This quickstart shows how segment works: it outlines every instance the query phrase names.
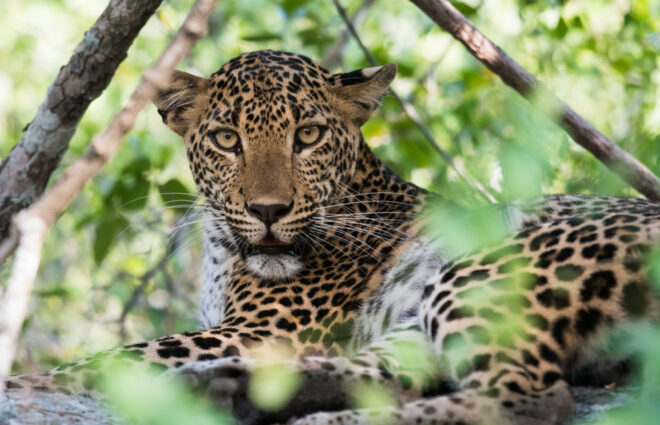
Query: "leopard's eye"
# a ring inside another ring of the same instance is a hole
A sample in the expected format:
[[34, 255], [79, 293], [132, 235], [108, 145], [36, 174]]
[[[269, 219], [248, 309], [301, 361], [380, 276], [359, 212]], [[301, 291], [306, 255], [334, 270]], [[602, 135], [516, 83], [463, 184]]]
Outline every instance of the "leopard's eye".
[[315, 125], [307, 125], [300, 128], [296, 131], [295, 138], [295, 144], [298, 148], [298, 152], [302, 148], [311, 146], [318, 142], [322, 137], [326, 128], [321, 126]]
[[239, 144], [239, 137], [237, 133], [231, 130], [225, 129], [214, 131], [208, 133], [208, 136], [214, 144], [217, 147], [222, 150], [229, 151], [234, 151], [238, 148]]

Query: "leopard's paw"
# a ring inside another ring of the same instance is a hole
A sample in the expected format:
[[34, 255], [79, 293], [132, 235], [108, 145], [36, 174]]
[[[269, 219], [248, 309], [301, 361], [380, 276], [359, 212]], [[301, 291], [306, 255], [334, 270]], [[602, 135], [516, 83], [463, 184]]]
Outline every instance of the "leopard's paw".
[[194, 390], [202, 393], [209, 397], [217, 406], [230, 411], [234, 409], [234, 403], [237, 397], [246, 398], [249, 378], [254, 368], [254, 360], [239, 357], [228, 357], [214, 360], [191, 362], [169, 371], [168, 374], [181, 377]]

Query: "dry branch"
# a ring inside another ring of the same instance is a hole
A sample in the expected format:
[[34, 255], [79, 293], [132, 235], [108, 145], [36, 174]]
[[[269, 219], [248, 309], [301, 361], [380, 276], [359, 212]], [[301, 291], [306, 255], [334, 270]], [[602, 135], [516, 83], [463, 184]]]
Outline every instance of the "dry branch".
[[115, 116], [106, 131], [94, 137], [91, 146], [84, 156], [72, 164], [65, 172], [60, 180], [29, 208], [20, 212], [13, 221], [20, 236], [12, 270], [4, 297], [0, 302], [0, 383], [8, 375], [15, 351], [17, 340], [25, 315], [30, 292], [37, 272], [45, 236], [58, 215], [63, 211], [84, 186], [118, 150], [121, 140], [133, 126], [139, 112], [144, 108], [156, 91], [166, 85], [173, 70], [179, 61], [188, 54], [196, 42], [206, 31], [208, 19], [215, 6], [215, 0], [197, 0], [180, 29], [154, 65], [143, 73], [141, 81], [129, 99], [125, 107]]
[[[390, 88], [390, 93], [395, 99], [409, 118], [420, 131], [431, 145], [441, 156], [456, 172], [463, 179], [480, 194], [486, 199], [492, 203], [496, 203], [497, 201], [478, 180], [472, 177], [466, 169], [461, 164], [456, 162], [451, 154], [440, 146], [426, 125], [421, 120], [414, 106], [399, 96], [397, 92], [392, 88]], [[338, 0], [333, 0], [336, 9], [346, 25], [349, 32], [358, 44], [364, 55], [372, 66], [378, 66], [377, 60], [369, 50], [363, 43], [345, 10], [340, 4]]]
[[527, 99], [536, 91], [541, 90], [549, 94], [543, 99], [555, 99], [560, 113], [560, 124], [574, 140], [589, 151], [612, 171], [649, 199], [660, 201], [660, 179], [638, 160], [622, 149], [556, 97], [532, 75], [477, 29], [457, 10], [447, 0], [410, 0], [416, 5], [442, 28], [463, 44], [479, 60], [489, 69], [496, 74], [507, 84]]
[[67, 64], [60, 69], [36, 115], [28, 126], [22, 139], [0, 165], [0, 242], [6, 237], [13, 215], [32, 204], [44, 190], [52, 173], [58, 165], [81, 118], [89, 105], [107, 87], [116, 69], [126, 56], [128, 49], [142, 27], [162, 2], [162, 0], [111, 0], [93, 26], [88, 30]]

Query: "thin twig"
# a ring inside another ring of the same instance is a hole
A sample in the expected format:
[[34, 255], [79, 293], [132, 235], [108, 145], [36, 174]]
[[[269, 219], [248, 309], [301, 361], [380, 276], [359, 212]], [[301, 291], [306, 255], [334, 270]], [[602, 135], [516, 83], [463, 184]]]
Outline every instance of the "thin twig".
[[[15, 251], [18, 245], [19, 241], [19, 233], [15, 227], [16, 226], [11, 226], [9, 230], [9, 234], [5, 239], [0, 242], [0, 266], [2, 266], [7, 258]], [[0, 298], [2, 295], [2, 286], [0, 286]]]
[[[324, 67], [330, 69], [341, 64], [341, 60], [345, 49], [351, 36], [350, 31], [347, 26], [342, 32], [333, 46], [329, 48], [319, 63]], [[354, 14], [351, 22], [353, 26], [360, 26], [366, 17], [370, 7], [374, 4], [375, 0], [364, 0]]]
[[[180, 225], [187, 217], [183, 216], [173, 225], [174, 229], [168, 236], [169, 241], [165, 252], [156, 264], [140, 276], [125, 274], [123, 278], [137, 279], [141, 282], [133, 291], [130, 298], [123, 307], [120, 316], [117, 320], [119, 324], [120, 333], [120, 337], [123, 341], [126, 335], [125, 322], [126, 318], [130, 312], [135, 306], [148, 285], [154, 277], [158, 271], [163, 271], [167, 282], [172, 281], [169, 275], [164, 268], [172, 254], [176, 251], [179, 244]], [[119, 280], [119, 276], [115, 280]]]
[[660, 202], [660, 179], [643, 164], [613, 142], [553, 94], [530, 73], [509, 56], [471, 24], [463, 15], [446, 0], [410, 0], [416, 5], [442, 28], [463, 44], [479, 60], [506, 83], [524, 97], [529, 98], [540, 91], [544, 100], [556, 103], [554, 110], [559, 111], [560, 124], [574, 140], [588, 150], [611, 170], [646, 197]]
[[29, 299], [38, 269], [41, 257], [43, 241], [48, 229], [48, 225], [41, 217], [27, 214], [19, 214], [14, 220], [13, 225], [19, 235], [19, 242], [6, 291], [3, 296], [0, 305], [0, 401], [4, 387], [4, 379], [8, 376], [16, 349], [17, 338], [27, 312]]
[[[420, 131], [431, 145], [441, 156], [456, 172], [463, 179], [486, 199], [492, 203], [498, 202], [486, 189], [481, 183], [471, 176], [465, 168], [461, 164], [456, 162], [451, 154], [440, 146], [426, 125], [421, 120], [414, 106], [399, 96], [395, 90], [390, 88], [391, 94], [400, 105], [406, 114]], [[370, 64], [377, 67], [378, 62], [368, 48], [364, 45], [355, 28], [351, 22], [345, 10], [340, 4], [338, 0], [333, 1], [338, 12], [344, 21], [349, 31], [357, 43]]]
[[[13, 224], [20, 233], [19, 242], [5, 296], [0, 301], [0, 383], [9, 373], [15, 352], [18, 337], [27, 309], [28, 300], [37, 272], [45, 236], [57, 217], [69, 204], [85, 185], [117, 151], [122, 139], [132, 127], [139, 113], [158, 89], [165, 87], [174, 68], [180, 60], [188, 54], [196, 42], [206, 31], [208, 19], [214, 9], [216, 0], [197, 0], [176, 35], [161, 55], [155, 65], [144, 72], [140, 82], [125, 106], [113, 119], [106, 131], [95, 136], [87, 153], [68, 168], [60, 180], [29, 208], [19, 213], [15, 218]], [[0, 384], [0, 396], [4, 386]]]
[[120, 317], [117, 319], [120, 329], [120, 336], [123, 340], [126, 335], [125, 322], [126, 318], [135, 305], [136, 305], [139, 298], [144, 292], [147, 286], [156, 274], [163, 269], [169, 257], [170, 250], [167, 250], [164, 256], [152, 268], [148, 270], [142, 275], [138, 277], [140, 284], [134, 288], [130, 298], [123, 307]]

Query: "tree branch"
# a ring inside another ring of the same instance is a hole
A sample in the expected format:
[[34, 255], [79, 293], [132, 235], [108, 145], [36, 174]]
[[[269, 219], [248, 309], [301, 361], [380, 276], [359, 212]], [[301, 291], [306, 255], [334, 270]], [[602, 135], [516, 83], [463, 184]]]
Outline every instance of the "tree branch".
[[0, 241], [6, 238], [12, 215], [32, 204], [45, 188], [51, 174], [58, 165], [81, 118], [89, 105], [106, 88], [119, 65], [126, 56], [128, 49], [141, 29], [163, 0], [111, 0], [93, 26], [88, 30], [66, 65], [60, 69], [36, 115], [28, 126], [22, 139], [0, 165]]
[[457, 10], [447, 0], [410, 0], [416, 5], [442, 28], [463, 44], [479, 60], [489, 69], [500, 77], [504, 82], [527, 99], [536, 91], [541, 90], [548, 94], [544, 99], [555, 99], [560, 113], [560, 124], [574, 140], [589, 151], [610, 169], [647, 198], [660, 201], [660, 179], [639, 161], [614, 143], [554, 95], [532, 75], [478, 30]]
[[[456, 162], [451, 154], [440, 146], [430, 131], [421, 120], [414, 106], [399, 96], [397, 92], [391, 87], [390, 92], [406, 114], [420, 131], [431, 145], [441, 156], [456, 172], [463, 179], [486, 199], [492, 203], [496, 203], [497, 201], [480, 182], [473, 178], [461, 164]], [[337, 11], [344, 21], [349, 32], [357, 42], [364, 55], [372, 66], [378, 66], [377, 60], [361, 40], [357, 32], [345, 10], [340, 4], [338, 0], [333, 0]]]
[[[132, 128], [139, 112], [143, 109], [157, 90], [165, 87], [176, 64], [189, 53], [196, 42], [206, 31], [208, 19], [215, 6], [215, 0], [197, 0], [180, 29], [154, 65], [143, 73], [141, 80], [125, 106], [113, 119], [106, 131], [94, 137], [87, 153], [68, 168], [60, 180], [29, 208], [20, 212], [13, 221], [19, 233], [19, 243], [6, 293], [0, 303], [0, 383], [8, 375], [12, 363], [18, 337], [25, 315], [30, 292], [36, 276], [45, 236], [57, 217], [83, 188], [86, 182], [99, 172], [101, 168], [116, 152], [124, 135]], [[4, 385], [0, 385], [1, 392]]]

